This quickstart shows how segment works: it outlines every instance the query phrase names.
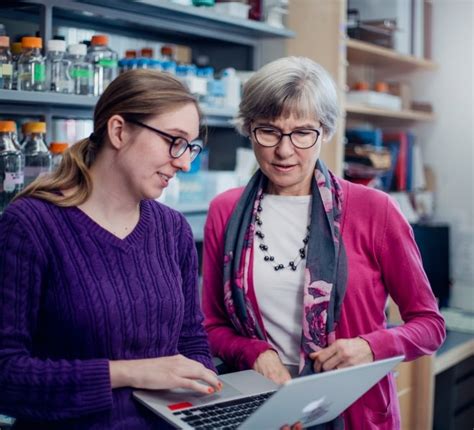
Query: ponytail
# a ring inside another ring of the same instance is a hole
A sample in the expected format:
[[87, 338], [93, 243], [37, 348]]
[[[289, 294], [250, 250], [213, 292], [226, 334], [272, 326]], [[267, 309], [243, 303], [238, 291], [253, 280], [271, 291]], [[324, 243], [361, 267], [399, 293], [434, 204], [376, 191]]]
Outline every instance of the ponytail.
[[[90, 176], [89, 169], [95, 154], [91, 150], [94, 144], [88, 137], [79, 141], [64, 152], [62, 160], [57, 169], [53, 173], [42, 175], [37, 178], [16, 196], [15, 200], [21, 197], [32, 197], [44, 200], [64, 207], [81, 205], [90, 196], [92, 189], [92, 181]], [[71, 190], [74, 192], [69, 195], [64, 195], [60, 193], [63, 190]]]

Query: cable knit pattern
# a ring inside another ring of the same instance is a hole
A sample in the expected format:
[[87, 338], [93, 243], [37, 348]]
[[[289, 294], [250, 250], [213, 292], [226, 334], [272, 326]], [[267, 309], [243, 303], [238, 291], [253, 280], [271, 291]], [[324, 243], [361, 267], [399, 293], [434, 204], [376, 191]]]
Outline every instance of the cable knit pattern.
[[141, 203], [139, 224], [125, 239], [121, 240], [97, 224], [77, 207], [61, 208], [38, 199], [22, 198], [7, 208], [0, 221], [0, 412], [17, 417], [19, 429], [142, 429], [162, 427], [158, 419], [133, 400], [130, 388], [111, 390], [108, 360], [147, 358], [182, 354], [214, 369], [202, 323], [197, 286], [197, 257], [191, 229], [181, 214], [156, 202], [146, 200]]

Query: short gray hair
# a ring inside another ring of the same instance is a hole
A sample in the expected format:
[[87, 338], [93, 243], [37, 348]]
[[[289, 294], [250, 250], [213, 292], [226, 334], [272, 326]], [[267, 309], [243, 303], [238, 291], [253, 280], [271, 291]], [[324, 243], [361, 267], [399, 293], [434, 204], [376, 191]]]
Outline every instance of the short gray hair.
[[243, 88], [243, 94], [235, 124], [238, 132], [247, 137], [250, 132], [250, 123], [257, 119], [274, 120], [282, 116], [286, 118], [293, 114], [296, 118], [313, 118], [320, 121], [324, 131], [329, 139], [334, 133], [339, 112], [339, 108], [335, 83], [329, 74], [322, 66], [308, 58], [302, 57], [284, 57], [271, 62], [259, 69], [246, 83]]

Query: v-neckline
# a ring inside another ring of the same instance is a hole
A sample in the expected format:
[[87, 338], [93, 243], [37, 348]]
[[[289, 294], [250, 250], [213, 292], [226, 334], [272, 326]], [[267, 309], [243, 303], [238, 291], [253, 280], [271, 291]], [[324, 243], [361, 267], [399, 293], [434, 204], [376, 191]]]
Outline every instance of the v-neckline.
[[78, 223], [84, 232], [95, 236], [101, 240], [123, 249], [127, 250], [132, 246], [139, 243], [147, 229], [151, 213], [150, 203], [143, 199], [140, 203], [140, 213], [138, 222], [131, 232], [127, 236], [122, 239], [117, 236], [113, 233], [99, 224], [83, 211], [76, 206], [69, 208], [71, 215]]

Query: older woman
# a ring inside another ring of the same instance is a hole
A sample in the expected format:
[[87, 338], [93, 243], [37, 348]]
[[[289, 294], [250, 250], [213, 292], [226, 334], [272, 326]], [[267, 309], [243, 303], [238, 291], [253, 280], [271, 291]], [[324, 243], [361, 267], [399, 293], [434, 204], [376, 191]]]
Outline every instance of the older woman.
[[[445, 337], [444, 323], [426, 277], [410, 226], [388, 195], [378, 191], [350, 183], [333, 175], [319, 158], [322, 145], [328, 141], [334, 132], [338, 115], [337, 95], [333, 81], [323, 68], [309, 59], [290, 57], [277, 60], [263, 67], [245, 85], [238, 118], [239, 131], [250, 138], [260, 168], [245, 188], [232, 189], [216, 197], [211, 204], [205, 228], [203, 306], [212, 352], [237, 369], [252, 368], [280, 384], [294, 376], [360, 364], [402, 354], [409, 360], [435, 352]], [[393, 375], [388, 375], [332, 423], [334, 427], [392, 429], [400, 427], [399, 409]], [[384, 310], [388, 295], [398, 304], [405, 324], [388, 329]]]

